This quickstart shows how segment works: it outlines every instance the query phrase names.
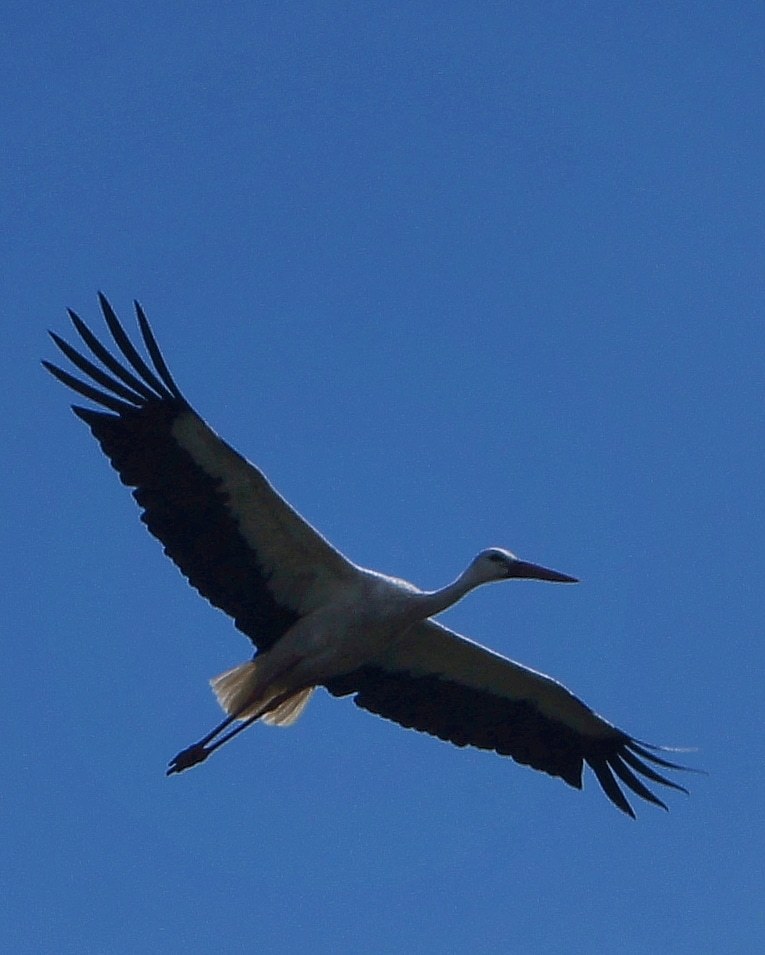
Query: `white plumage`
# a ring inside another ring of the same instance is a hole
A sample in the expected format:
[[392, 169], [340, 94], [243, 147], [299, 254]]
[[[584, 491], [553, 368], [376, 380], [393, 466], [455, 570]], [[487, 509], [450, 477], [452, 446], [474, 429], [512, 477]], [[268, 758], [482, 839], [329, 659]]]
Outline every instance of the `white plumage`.
[[51, 332], [55, 344], [85, 377], [84, 381], [48, 362], [43, 363], [56, 378], [104, 410], [74, 406], [75, 413], [86, 422], [125, 484], [132, 486], [145, 523], [193, 586], [214, 605], [225, 611], [256, 646], [256, 658], [217, 677], [211, 684], [228, 717], [206, 737], [177, 755], [167, 773], [179, 772], [199, 762], [257, 719], [283, 727], [297, 720], [317, 685], [337, 696], [352, 695], [358, 707], [457, 744], [493, 750], [581, 788], [584, 763], [590, 765], [606, 794], [623, 812], [634, 815], [621, 786], [657, 805], [667, 808], [640, 778], [685, 791], [653, 768], [682, 769], [597, 715], [561, 684], [453, 633], [432, 619], [480, 584], [519, 577], [571, 583], [575, 578], [526, 562], [497, 547], [482, 552], [455, 581], [439, 591], [425, 592], [408, 583], [357, 566], [337, 551], [276, 492], [261, 472], [218, 437], [186, 401], [171, 376], [139, 304], [135, 309], [149, 362], [135, 349], [105, 297], [99, 296], [104, 317], [122, 358], [112, 355], [73, 311], [71, 320], [95, 362]]

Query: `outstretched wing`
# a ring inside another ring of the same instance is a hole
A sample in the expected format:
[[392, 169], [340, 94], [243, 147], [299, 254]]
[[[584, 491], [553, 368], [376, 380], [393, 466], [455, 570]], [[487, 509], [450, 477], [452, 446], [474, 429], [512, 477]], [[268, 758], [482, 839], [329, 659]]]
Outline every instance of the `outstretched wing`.
[[144, 360], [129, 339], [104, 295], [98, 296], [106, 323], [122, 358], [112, 355], [73, 311], [68, 314], [95, 363], [52, 332], [53, 341], [84, 378], [79, 378], [46, 361], [42, 363], [57, 379], [104, 410], [73, 406], [73, 410], [88, 426], [125, 484], [136, 489], [132, 492], [142, 511], [141, 519], [189, 581], [211, 603], [233, 617], [236, 625], [260, 649], [267, 649], [302, 615], [321, 602], [324, 588], [353, 574], [353, 567], [278, 494], [262, 474], [212, 431], [186, 401], [172, 378], [141, 307], [136, 303], [136, 314], [149, 361]]
[[600, 717], [556, 680], [514, 662], [455, 633], [429, 619], [413, 627], [383, 655], [362, 668], [327, 682], [326, 687], [335, 696], [353, 694], [356, 705], [406, 727], [422, 731], [463, 747], [469, 745], [510, 756], [518, 762], [557, 777], [581, 790], [584, 763], [590, 765], [607, 797], [620, 809], [634, 818], [633, 811], [619, 783], [649, 802], [667, 808], [639, 777], [685, 792], [684, 788], [661, 775], [649, 763], [673, 770], [684, 768], [657, 755], [654, 747], [641, 744]]

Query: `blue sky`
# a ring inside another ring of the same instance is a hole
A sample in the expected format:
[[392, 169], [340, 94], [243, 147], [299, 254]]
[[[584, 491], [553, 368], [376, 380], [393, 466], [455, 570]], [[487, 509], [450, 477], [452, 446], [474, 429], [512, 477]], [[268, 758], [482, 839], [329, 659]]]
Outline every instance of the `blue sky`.
[[[763, 372], [763, 10], [759, 3], [387, 3], [10, 3], [5, 5], [0, 92], [5, 147], [1, 175], [5, 387], [3, 761], [1, 941], [13, 953], [288, 951], [335, 952], [756, 952], [764, 940], [762, 905]], [[647, 741], [699, 747], [687, 760], [709, 772], [686, 777], [692, 796], [669, 793], [670, 814], [640, 805], [637, 823], [620, 816], [589, 776], [583, 793], [487, 753], [459, 750], [384, 722], [321, 693], [292, 730], [257, 727], [198, 770], [166, 780], [165, 762], [220, 718], [206, 680], [249, 656], [249, 643], [186, 585], [139, 523], [137, 509], [82, 425], [67, 411], [68, 396], [36, 363], [54, 354], [45, 329], [68, 334], [65, 305], [100, 329], [95, 289], [103, 288], [127, 323], [132, 297], [143, 302], [178, 383], [213, 426], [263, 469], [290, 501], [353, 560], [434, 588], [453, 578], [482, 546], [499, 545], [583, 579], [577, 588], [521, 584], [484, 588], [445, 616], [453, 628], [560, 679], [610, 720]]]

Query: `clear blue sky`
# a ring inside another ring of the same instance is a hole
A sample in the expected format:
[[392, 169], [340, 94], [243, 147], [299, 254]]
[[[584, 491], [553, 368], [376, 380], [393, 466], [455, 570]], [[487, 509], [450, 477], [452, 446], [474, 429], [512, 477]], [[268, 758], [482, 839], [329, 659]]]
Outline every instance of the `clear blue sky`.
[[[763, 942], [763, 441], [765, 274], [763, 12], [761, 3], [176, 3], [6, 3], [0, 45], [3, 361], [5, 396], [4, 550], [0, 948], [25, 953], [400, 952], [757, 952]], [[321, 693], [292, 730], [257, 727], [198, 770], [166, 780], [165, 762], [220, 718], [206, 680], [249, 656], [250, 643], [188, 587], [138, 521], [137, 508], [68, 406], [69, 397], [36, 363], [55, 352], [44, 331], [67, 333], [66, 305], [101, 329], [94, 292], [101, 287], [127, 322], [132, 297], [143, 302], [178, 381], [210, 424], [264, 469], [283, 494], [354, 560], [432, 588], [449, 581], [482, 546], [501, 545], [583, 579], [577, 588], [525, 584], [485, 587], [445, 617], [451, 626], [563, 681], [611, 721], [648, 741], [699, 747], [687, 760], [710, 774], [685, 777], [693, 795], [669, 794], [670, 814], [641, 804], [637, 823], [613, 810], [589, 775], [583, 793], [490, 754], [460, 750], [396, 727]]]

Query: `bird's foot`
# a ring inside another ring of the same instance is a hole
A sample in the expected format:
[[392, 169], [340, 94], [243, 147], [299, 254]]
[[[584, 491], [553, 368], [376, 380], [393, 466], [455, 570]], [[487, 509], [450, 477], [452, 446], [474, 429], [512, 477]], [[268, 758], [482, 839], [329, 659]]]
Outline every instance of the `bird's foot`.
[[169, 764], [169, 768], [166, 772], [167, 776], [181, 772], [205, 760], [211, 753], [203, 746], [198, 743], [190, 746], [177, 754]]

